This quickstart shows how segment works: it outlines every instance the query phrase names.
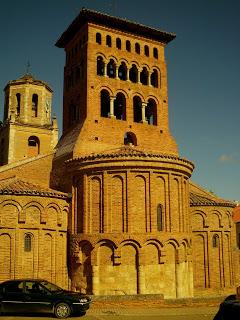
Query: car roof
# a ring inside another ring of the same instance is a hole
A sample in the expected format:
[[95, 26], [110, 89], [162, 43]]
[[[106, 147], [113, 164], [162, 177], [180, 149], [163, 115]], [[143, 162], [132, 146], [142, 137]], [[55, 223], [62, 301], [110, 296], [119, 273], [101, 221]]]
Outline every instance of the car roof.
[[0, 285], [6, 284], [12, 282], [27, 281], [32, 281], [41, 282], [43, 281], [50, 282], [44, 279], [28, 278], [20, 278], [18, 279], [10, 279], [0, 283]]

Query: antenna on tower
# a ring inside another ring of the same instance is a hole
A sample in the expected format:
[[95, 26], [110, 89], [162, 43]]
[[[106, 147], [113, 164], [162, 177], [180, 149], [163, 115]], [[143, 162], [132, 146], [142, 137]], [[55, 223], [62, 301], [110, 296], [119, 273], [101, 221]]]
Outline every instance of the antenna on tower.
[[28, 60], [26, 68], [26, 74], [30, 74], [30, 68], [31, 66], [29, 60]]

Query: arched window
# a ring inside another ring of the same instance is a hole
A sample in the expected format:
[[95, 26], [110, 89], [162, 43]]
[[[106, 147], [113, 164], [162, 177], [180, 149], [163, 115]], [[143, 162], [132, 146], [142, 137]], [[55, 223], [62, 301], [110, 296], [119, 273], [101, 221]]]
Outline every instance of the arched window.
[[24, 239], [24, 251], [26, 252], [30, 252], [32, 249], [32, 236], [29, 234], [25, 234]]
[[149, 56], [149, 48], [146, 44], [144, 47], [144, 53], [148, 58]]
[[104, 72], [105, 64], [102, 57], [100, 56], [98, 56], [97, 59], [97, 75], [101, 75], [100, 76], [104, 75]]
[[157, 106], [155, 100], [149, 98], [148, 103], [145, 109], [145, 118], [148, 123], [148, 124], [153, 125], [157, 125]]
[[101, 93], [101, 117], [108, 117], [110, 112], [110, 95], [108, 91], [106, 90], [102, 90]]
[[28, 139], [28, 156], [37, 156], [40, 152], [40, 142], [38, 137], [34, 136], [30, 136]]
[[126, 132], [124, 136], [124, 145], [132, 145], [137, 146], [137, 140], [136, 135], [132, 132]]
[[118, 69], [118, 75], [119, 79], [123, 80], [127, 80], [127, 67], [125, 63], [123, 62], [122, 62]]
[[151, 84], [152, 86], [157, 88], [158, 86], [158, 71], [155, 69], [154, 69], [151, 75]]
[[140, 74], [140, 81], [143, 85], [147, 85], [148, 83], [148, 78], [149, 74], [147, 68], [145, 67], [143, 67], [143, 69]]
[[16, 110], [17, 116], [21, 115], [20, 114], [21, 99], [21, 94], [19, 93], [16, 94], [16, 101], [17, 99], [16, 103], [17, 101]]
[[215, 248], [219, 247], [219, 236], [216, 234], [214, 234], [212, 240], [212, 244], [213, 248]]
[[100, 33], [96, 33], [96, 43], [101, 44], [101, 34]]
[[153, 54], [154, 58], [158, 59], [158, 49], [156, 48], [153, 49]]
[[110, 60], [107, 66], [107, 75], [111, 78], [115, 78], [116, 76], [116, 65], [113, 59], [110, 59]]
[[111, 37], [112, 36], [108, 35], [106, 37], [106, 44], [109, 48], [110, 47], [112, 46], [112, 42]]
[[129, 40], [126, 40], [126, 50], [129, 52], [131, 52], [131, 44]]
[[38, 96], [37, 94], [33, 94], [32, 97], [32, 117], [37, 117], [38, 113]]
[[130, 81], [131, 81], [135, 83], [139, 82], [138, 81], [138, 70], [135, 64], [134, 63], [129, 71], [129, 77]]
[[126, 100], [124, 94], [120, 93], [119, 92], [116, 96], [116, 99], [114, 101], [114, 114], [116, 118], [117, 119], [122, 120], [126, 120]]
[[135, 43], [135, 52], [138, 54], [140, 54], [140, 47], [139, 43]]
[[134, 116], [134, 122], [141, 122], [142, 120], [142, 102], [140, 97], [136, 96], [133, 98], [133, 102]]
[[116, 47], [119, 49], [121, 49], [121, 40], [122, 39], [118, 38], [116, 40]]

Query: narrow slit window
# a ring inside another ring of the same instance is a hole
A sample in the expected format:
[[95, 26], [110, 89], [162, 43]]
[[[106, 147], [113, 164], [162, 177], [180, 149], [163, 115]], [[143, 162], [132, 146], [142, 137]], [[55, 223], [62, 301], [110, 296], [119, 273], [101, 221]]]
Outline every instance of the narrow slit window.
[[24, 251], [27, 252], [31, 252], [32, 248], [32, 238], [30, 234], [25, 234], [24, 241]]

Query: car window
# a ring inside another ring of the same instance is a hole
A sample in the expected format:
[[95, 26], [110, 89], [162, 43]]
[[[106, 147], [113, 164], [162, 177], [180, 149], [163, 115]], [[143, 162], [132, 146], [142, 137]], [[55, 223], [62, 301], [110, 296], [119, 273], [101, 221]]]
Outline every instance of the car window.
[[43, 281], [42, 280], [41, 285], [51, 292], [56, 292], [63, 291], [63, 289], [54, 284], [51, 283], [47, 281]]
[[38, 294], [45, 293], [46, 291], [38, 282], [32, 281], [26, 281], [25, 285], [25, 289], [26, 293], [33, 293]]
[[22, 293], [23, 291], [23, 282], [21, 281], [15, 281], [13, 282], [12, 282], [6, 285], [5, 290], [6, 293]]

